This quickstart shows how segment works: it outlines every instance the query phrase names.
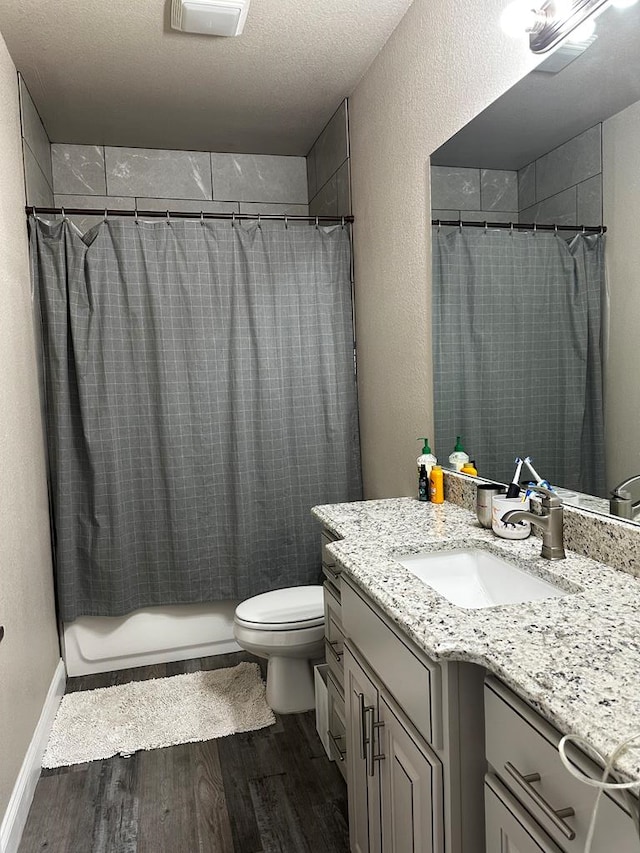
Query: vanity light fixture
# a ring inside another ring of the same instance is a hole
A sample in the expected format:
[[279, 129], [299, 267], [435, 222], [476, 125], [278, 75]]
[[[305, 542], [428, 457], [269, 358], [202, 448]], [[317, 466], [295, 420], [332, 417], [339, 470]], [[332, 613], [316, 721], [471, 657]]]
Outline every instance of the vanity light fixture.
[[218, 36], [232, 37], [242, 34], [249, 7], [250, 0], [172, 0], [171, 15], [171, 28], [185, 32]]
[[571, 37], [583, 42], [592, 36], [595, 18], [611, 5], [623, 8], [634, 4], [638, 0], [547, 0], [537, 7], [534, 0], [515, 0], [505, 8], [501, 18], [501, 25], [508, 34], [520, 35], [524, 32], [529, 34], [531, 51], [537, 54], [546, 53]]

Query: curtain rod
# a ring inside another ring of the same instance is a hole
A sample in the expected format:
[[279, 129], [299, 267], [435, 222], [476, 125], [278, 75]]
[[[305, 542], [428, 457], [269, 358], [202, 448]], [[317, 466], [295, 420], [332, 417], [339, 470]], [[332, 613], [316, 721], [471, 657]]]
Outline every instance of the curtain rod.
[[604, 234], [607, 230], [607, 226], [564, 225], [550, 224], [503, 222], [478, 221], [474, 220], [442, 220], [432, 219], [431, 224], [436, 226], [475, 227], [505, 229], [513, 230], [550, 231], [578, 231], [582, 233], [597, 233]]
[[88, 215], [108, 217], [166, 218], [241, 220], [292, 221], [351, 223], [355, 220], [352, 215], [346, 216], [309, 216], [277, 214], [210, 213], [206, 212], [191, 212], [167, 210], [163, 211], [153, 210], [126, 210], [90, 208], [39, 207], [27, 205], [24, 211], [29, 215]]

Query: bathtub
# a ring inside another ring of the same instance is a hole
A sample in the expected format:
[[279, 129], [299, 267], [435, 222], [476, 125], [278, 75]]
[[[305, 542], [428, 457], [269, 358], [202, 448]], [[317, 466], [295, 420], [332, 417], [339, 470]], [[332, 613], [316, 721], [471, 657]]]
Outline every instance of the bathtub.
[[233, 637], [233, 617], [238, 601], [218, 601], [205, 604], [177, 605], [141, 609], [122, 617], [81, 617], [71, 623], [64, 623], [62, 629], [62, 650], [68, 676], [76, 676], [226, 653], [241, 650]]

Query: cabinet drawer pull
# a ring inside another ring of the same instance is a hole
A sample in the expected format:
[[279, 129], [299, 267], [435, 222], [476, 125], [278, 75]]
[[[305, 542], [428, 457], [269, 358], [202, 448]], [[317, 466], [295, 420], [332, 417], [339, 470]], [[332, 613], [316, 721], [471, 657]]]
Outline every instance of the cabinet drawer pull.
[[329, 649], [337, 663], [341, 663], [344, 653], [343, 651], [337, 651], [334, 647], [340, 644], [336, 641], [331, 641], [327, 640], [327, 648]]
[[375, 754], [375, 730], [384, 727], [384, 722], [374, 722], [374, 708], [370, 705], [365, 711], [366, 717], [369, 721], [366, 729], [368, 733], [367, 744], [367, 765], [368, 775], [372, 778], [375, 774], [375, 767], [374, 763], [385, 758], [385, 754]]
[[360, 759], [366, 761], [366, 748], [367, 740], [365, 726], [365, 718], [367, 709], [365, 705], [365, 698], [363, 693], [358, 693], [359, 698], [358, 721], [360, 732], [359, 744], [360, 750]]
[[333, 567], [322, 561], [322, 567], [324, 571], [332, 580], [337, 581], [339, 578], [341, 572]]
[[330, 741], [330, 745], [332, 746], [336, 753], [340, 762], [344, 762], [346, 753], [346, 748], [342, 749], [339, 745], [338, 741], [345, 739], [343, 736], [337, 737], [329, 730], [327, 732]]
[[564, 822], [563, 818], [575, 816], [575, 810], [570, 807], [559, 809], [554, 809], [533, 786], [532, 782], [538, 782], [542, 779], [539, 773], [535, 773], [524, 775], [510, 762], [506, 762], [504, 766], [506, 771], [514, 780], [531, 798], [557, 830], [562, 833], [567, 840], [571, 841], [575, 839], [576, 835], [575, 831]]

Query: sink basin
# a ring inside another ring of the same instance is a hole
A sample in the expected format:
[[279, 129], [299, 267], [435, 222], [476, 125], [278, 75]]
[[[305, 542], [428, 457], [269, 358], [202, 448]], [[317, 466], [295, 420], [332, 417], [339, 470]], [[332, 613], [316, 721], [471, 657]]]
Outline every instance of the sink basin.
[[393, 557], [417, 577], [452, 603], [463, 608], [476, 609], [505, 604], [523, 603], [568, 595], [567, 591], [556, 586], [521, 569], [507, 560], [483, 549], [466, 548], [461, 549]]

